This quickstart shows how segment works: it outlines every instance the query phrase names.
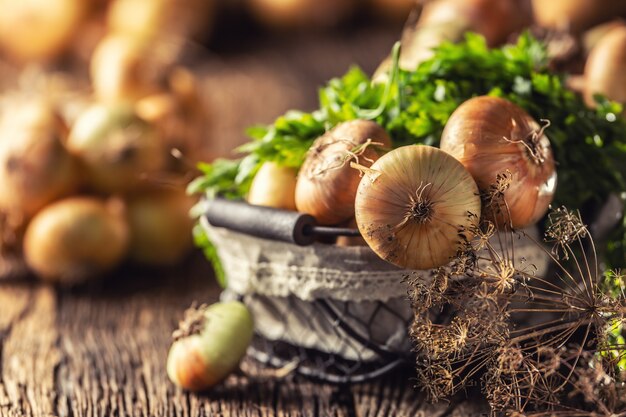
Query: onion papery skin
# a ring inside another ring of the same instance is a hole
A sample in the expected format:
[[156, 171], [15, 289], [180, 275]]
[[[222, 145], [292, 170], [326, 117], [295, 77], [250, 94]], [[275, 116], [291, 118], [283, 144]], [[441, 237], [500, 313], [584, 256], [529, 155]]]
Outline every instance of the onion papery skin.
[[[549, 140], [541, 131], [541, 126], [525, 111], [507, 100], [495, 97], [481, 96], [467, 101], [457, 108], [446, 124], [441, 139], [440, 148], [458, 159], [473, 176], [482, 192], [486, 192], [496, 180], [497, 175], [509, 171], [512, 175], [509, 187], [503, 194], [508, 208], [498, 213], [492, 210], [491, 217], [501, 229], [506, 223], [515, 228], [521, 228], [534, 224], [545, 215], [555, 193], [557, 178], [554, 159]], [[528, 144], [533, 132], [542, 133], [536, 136], [534, 151], [540, 160], [535, 160], [524, 143]]]
[[[481, 216], [481, 204], [477, 185], [465, 168], [453, 157], [437, 148], [421, 145], [412, 145], [398, 148], [381, 157], [364, 176], [359, 185], [355, 203], [356, 222], [362, 235], [372, 250], [385, 260], [402, 268], [423, 270], [446, 265], [457, 252], [463, 242], [459, 234], [462, 228], [468, 240], [472, 237], [468, 229], [473, 220]], [[419, 195], [429, 206], [427, 219], [413, 218], [415, 199]]]
[[390, 147], [391, 140], [383, 128], [374, 122], [363, 120], [354, 120], [340, 124], [316, 140], [313, 144], [302, 167], [299, 172], [295, 193], [295, 202], [298, 211], [314, 216], [319, 223], [325, 225], [334, 225], [348, 220], [354, 216], [354, 202], [361, 175], [360, 171], [350, 166], [350, 162], [355, 159], [345, 160], [351, 150], [366, 143], [368, 139], [380, 145], [369, 145], [358, 157], [358, 163], [366, 167], [372, 163], [367, 160], [375, 161], [379, 156], [380, 147]]

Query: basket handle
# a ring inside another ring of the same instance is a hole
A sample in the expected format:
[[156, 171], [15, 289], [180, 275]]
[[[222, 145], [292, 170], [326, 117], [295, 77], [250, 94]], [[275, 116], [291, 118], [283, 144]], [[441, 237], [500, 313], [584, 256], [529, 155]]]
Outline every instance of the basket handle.
[[314, 217], [308, 214], [268, 207], [252, 205], [242, 201], [229, 200], [222, 198], [216, 198], [207, 201], [207, 207], [205, 213], [205, 217], [210, 224], [217, 227], [222, 227], [246, 234], [266, 239], [288, 242], [303, 246], [312, 244], [317, 236], [323, 235], [330, 236], [360, 236], [359, 231], [355, 229], [318, 226]]

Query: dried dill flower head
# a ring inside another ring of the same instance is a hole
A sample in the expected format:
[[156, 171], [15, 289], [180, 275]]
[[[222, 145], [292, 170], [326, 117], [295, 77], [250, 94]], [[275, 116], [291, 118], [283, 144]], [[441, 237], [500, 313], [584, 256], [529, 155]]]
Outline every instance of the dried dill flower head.
[[548, 214], [548, 226], [545, 233], [546, 242], [554, 242], [553, 254], [558, 257], [560, 253], [562, 260], [568, 260], [571, 252], [569, 247], [578, 240], [588, 236], [588, 231], [581, 218], [579, 212], [571, 211], [564, 207], [559, 207]]
[[[484, 219], [474, 219], [470, 227], [474, 239], [466, 243], [449, 266], [433, 271], [429, 283], [408, 279], [415, 315], [411, 331], [417, 357], [416, 364], [419, 384], [432, 400], [443, 399], [471, 383], [482, 381], [483, 393], [494, 411], [530, 416], [567, 415], [626, 415], [626, 382], [626, 350], [623, 328], [626, 319], [626, 275], [621, 271], [601, 272], [590, 235], [579, 214], [562, 207], [550, 212], [545, 241], [554, 245], [551, 251], [536, 241], [537, 249], [553, 260], [556, 270], [548, 275], [537, 275], [536, 268], [515, 257], [515, 248], [520, 236], [533, 240], [525, 234]], [[503, 174], [484, 197], [489, 204], [495, 204], [502, 196], [511, 178]]]

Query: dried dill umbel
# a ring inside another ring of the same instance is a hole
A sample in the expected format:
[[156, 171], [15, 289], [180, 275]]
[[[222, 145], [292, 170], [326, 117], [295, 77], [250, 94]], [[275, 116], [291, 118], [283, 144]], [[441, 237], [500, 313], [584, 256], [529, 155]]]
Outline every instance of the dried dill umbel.
[[[411, 332], [417, 356], [416, 364], [419, 384], [432, 401], [443, 399], [479, 381], [493, 413], [545, 416], [591, 415], [626, 416], [626, 391], [623, 376], [626, 365], [626, 343], [621, 334], [626, 312], [624, 274], [620, 271], [604, 272], [600, 270], [593, 242], [578, 213], [562, 207], [550, 212], [545, 243], [535, 241], [523, 231], [513, 230], [506, 222], [495, 225], [483, 219], [474, 223], [474, 239], [466, 244], [449, 266], [433, 272], [433, 277], [445, 275], [445, 287], [415, 279], [407, 281], [413, 293], [415, 316]], [[554, 271], [548, 275], [536, 273], [536, 269], [516, 256], [516, 246], [522, 238], [531, 242], [554, 264]], [[497, 201], [502, 198], [507, 179], [503, 176], [490, 195], [492, 204], [507, 208]]]

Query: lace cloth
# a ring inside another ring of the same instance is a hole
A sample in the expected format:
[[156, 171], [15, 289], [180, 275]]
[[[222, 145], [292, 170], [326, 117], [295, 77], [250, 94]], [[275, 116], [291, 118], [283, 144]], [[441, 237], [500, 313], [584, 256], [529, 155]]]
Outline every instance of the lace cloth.
[[[370, 248], [365, 246], [345, 247], [317, 243], [304, 247], [282, 242], [267, 240], [211, 226], [203, 218], [200, 222], [215, 245], [227, 276], [229, 288], [242, 295], [255, 293], [267, 296], [284, 297], [293, 295], [302, 300], [327, 299], [358, 302], [365, 301], [387, 301], [391, 299], [406, 296], [406, 289], [402, 279], [414, 271], [400, 269], [379, 258]], [[537, 267], [537, 274], [541, 274], [547, 269], [548, 259], [544, 252], [528, 239], [520, 239], [515, 242], [515, 256], [518, 263], [522, 260]], [[527, 233], [537, 236], [536, 230], [529, 229]], [[423, 272], [424, 277], [428, 276], [428, 272]]]

